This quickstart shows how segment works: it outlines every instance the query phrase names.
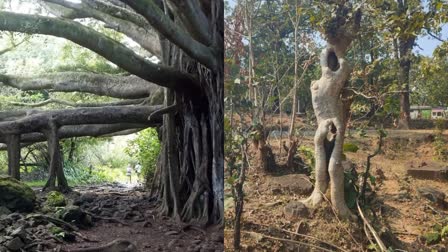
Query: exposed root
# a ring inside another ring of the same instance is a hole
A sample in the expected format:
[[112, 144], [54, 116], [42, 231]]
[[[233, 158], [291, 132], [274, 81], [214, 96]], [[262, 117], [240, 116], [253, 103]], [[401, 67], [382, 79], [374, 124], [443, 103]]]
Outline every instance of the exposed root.
[[93, 218], [103, 220], [111, 221], [121, 224], [125, 226], [129, 226], [129, 224], [127, 224], [127, 223], [120, 220], [116, 218], [107, 217], [99, 216], [87, 211], [83, 210], [86, 213], [92, 216]]
[[131, 242], [127, 240], [119, 239], [117, 239], [103, 246], [92, 248], [79, 249], [71, 250], [71, 252], [137, 252], [138, 250], [136, 246]]
[[62, 220], [45, 215], [39, 214], [31, 214], [27, 216], [26, 219], [38, 219], [45, 220], [59, 226], [62, 226], [70, 231], [78, 231], [79, 229], [75, 226], [69, 223]]

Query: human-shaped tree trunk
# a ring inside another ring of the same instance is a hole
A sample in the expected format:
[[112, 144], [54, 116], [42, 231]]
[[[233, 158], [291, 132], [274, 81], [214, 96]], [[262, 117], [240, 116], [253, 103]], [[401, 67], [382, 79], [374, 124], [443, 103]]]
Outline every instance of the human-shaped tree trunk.
[[344, 108], [341, 96], [341, 91], [350, 73], [350, 69], [343, 57], [344, 51], [338, 51], [336, 46], [329, 45], [322, 51], [320, 63], [322, 68], [322, 77], [318, 81], [314, 81], [311, 86], [312, 100], [314, 110], [318, 123], [318, 127], [314, 137], [316, 165], [316, 182], [314, 190], [311, 196], [305, 202], [310, 206], [315, 206], [321, 202], [328, 187], [329, 175], [331, 182], [331, 200], [336, 209], [341, 216], [347, 216], [349, 212], [344, 200], [344, 189], [343, 184], [344, 178], [343, 169], [341, 164], [342, 158], [342, 152], [345, 130]]
[[[320, 79], [312, 82], [311, 86], [312, 102], [318, 125], [314, 138], [315, 150], [315, 157], [316, 181], [314, 190], [309, 198], [304, 201], [307, 206], [314, 207], [320, 203], [323, 199], [323, 195], [327, 190], [329, 181], [331, 181], [331, 202], [340, 217], [346, 218], [352, 216], [344, 200], [344, 171], [342, 165], [342, 156], [344, 137], [347, 122], [346, 118], [348, 107], [343, 99], [343, 88], [348, 79], [351, 70], [348, 64], [344, 58], [346, 52], [359, 26], [361, 15], [359, 10], [354, 12], [353, 19], [342, 19], [348, 12], [346, 6], [341, 5], [336, 11], [335, 19], [331, 20], [326, 28], [325, 35], [328, 44], [321, 54], [320, 63], [322, 70], [322, 75]], [[343, 23], [339, 20], [348, 20]]]

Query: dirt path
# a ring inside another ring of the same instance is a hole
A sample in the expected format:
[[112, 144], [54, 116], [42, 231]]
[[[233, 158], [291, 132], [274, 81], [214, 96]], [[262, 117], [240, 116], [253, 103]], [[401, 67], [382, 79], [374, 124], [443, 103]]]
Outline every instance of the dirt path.
[[136, 189], [121, 187], [81, 187], [74, 189], [82, 194], [79, 199], [75, 199], [75, 204], [80, 205], [81, 209], [92, 214], [94, 221], [94, 226], [80, 231], [80, 233], [91, 241], [79, 239], [73, 243], [67, 243], [62, 246], [62, 251], [69, 251], [75, 249], [95, 247], [104, 245], [116, 239], [123, 239], [128, 240], [137, 246], [139, 251], [223, 251], [223, 237], [222, 232], [216, 227], [211, 227], [206, 230], [203, 230], [197, 227], [178, 223], [168, 218], [161, 217], [157, 215], [155, 199], [149, 197], [147, 193]]

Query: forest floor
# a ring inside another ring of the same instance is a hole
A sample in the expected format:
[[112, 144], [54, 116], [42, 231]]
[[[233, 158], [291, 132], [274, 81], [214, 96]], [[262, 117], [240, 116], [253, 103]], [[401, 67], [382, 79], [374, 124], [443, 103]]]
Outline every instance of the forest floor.
[[138, 251], [223, 251], [223, 242], [222, 231], [215, 227], [211, 227], [204, 229], [192, 225], [182, 224], [169, 218], [158, 216], [157, 211], [157, 205], [154, 199], [150, 198], [147, 192], [142, 190], [122, 186], [124, 187], [79, 187], [74, 189], [81, 194], [81, 200], [80, 205], [81, 209], [94, 215], [97, 220], [91, 228], [80, 230], [81, 234], [91, 241], [81, 240], [71, 243], [67, 243], [62, 246], [62, 250], [69, 251], [84, 248], [99, 247], [118, 239], [126, 240], [131, 242], [137, 247]]
[[[250, 156], [250, 165], [244, 189], [245, 195], [245, 203], [242, 218], [242, 251], [375, 251], [365, 233], [361, 218], [354, 222], [340, 221], [335, 215], [327, 200], [317, 209], [304, 209], [293, 204], [309, 196], [312, 189], [312, 180], [306, 170], [299, 168], [292, 171], [285, 168], [286, 154], [285, 149], [280, 153], [279, 138], [269, 140], [276, 159], [277, 166], [274, 174], [267, 174], [259, 171], [255, 150], [251, 147]], [[410, 176], [406, 171], [410, 168], [426, 167], [431, 168], [448, 167], [446, 163], [436, 160], [433, 130], [411, 130], [407, 131], [389, 130], [381, 154], [372, 158], [371, 174], [375, 176], [376, 183], [368, 197], [368, 204], [362, 211], [386, 245], [396, 251], [447, 251], [448, 242], [441, 235], [441, 229], [448, 224], [448, 211], [445, 200], [434, 203], [425, 198], [422, 190], [429, 190], [436, 195], [440, 193], [448, 194], [448, 180], [430, 179], [423, 179]], [[371, 130], [363, 138], [353, 132], [352, 136], [346, 138], [346, 143], [355, 143], [360, 149], [355, 153], [345, 153], [347, 158], [355, 168], [359, 175], [365, 168], [367, 156], [376, 150], [379, 141], [375, 131]], [[232, 251], [234, 211], [232, 201], [227, 191], [226, 208], [225, 212], [226, 220], [225, 238], [226, 250]], [[313, 134], [304, 134], [299, 145], [313, 149]], [[448, 131], [445, 131], [444, 138], [448, 142]], [[357, 214], [356, 208], [352, 212]], [[327, 199], [331, 196], [327, 193]]]
[[[109, 185], [95, 186], [83, 186], [73, 187], [73, 191], [62, 196], [62, 194], [53, 194], [40, 192], [40, 188], [33, 188], [38, 196], [34, 213], [10, 213], [8, 209], [0, 208], [0, 251], [55, 251], [100, 252], [175, 251], [224, 251], [222, 228], [212, 226], [205, 228], [188, 224], [158, 215], [158, 205], [155, 198], [150, 197], [149, 193], [137, 187], [114, 183]], [[53, 206], [48, 204], [54, 202]]]

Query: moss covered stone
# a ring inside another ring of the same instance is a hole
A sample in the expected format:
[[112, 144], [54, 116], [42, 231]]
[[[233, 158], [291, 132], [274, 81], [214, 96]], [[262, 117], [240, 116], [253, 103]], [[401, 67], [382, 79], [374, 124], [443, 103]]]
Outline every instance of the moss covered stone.
[[52, 191], [47, 194], [47, 199], [45, 203], [46, 206], [51, 207], [61, 207], [66, 205], [66, 200], [63, 194], [59, 192], [55, 191]]
[[34, 192], [30, 187], [23, 183], [13, 178], [5, 176], [0, 176], [0, 205], [5, 207], [12, 211], [19, 211], [23, 212], [32, 211], [34, 208], [34, 204], [36, 200], [36, 196]]

